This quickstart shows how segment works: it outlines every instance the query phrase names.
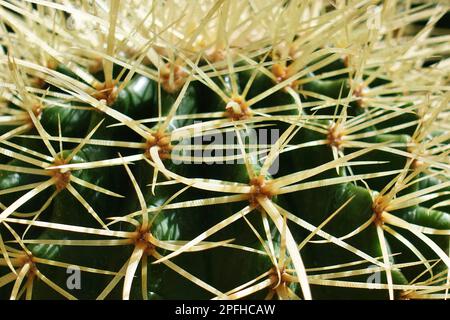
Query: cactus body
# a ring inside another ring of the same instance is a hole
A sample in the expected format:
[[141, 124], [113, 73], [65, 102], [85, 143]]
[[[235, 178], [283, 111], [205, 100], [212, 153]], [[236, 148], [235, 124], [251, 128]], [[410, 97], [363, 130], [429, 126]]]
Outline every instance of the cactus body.
[[[448, 7], [436, 0], [415, 17], [413, 6], [380, 1], [371, 7], [364, 1], [336, 2], [335, 6], [319, 1], [255, 1], [254, 5], [232, 1], [205, 1], [199, 4], [186, 1], [204, 20], [182, 18], [176, 23], [176, 0], [139, 9], [134, 4], [113, 0], [93, 16], [88, 5], [82, 10], [76, 30], [55, 29], [51, 43], [47, 19], [67, 19], [67, 12], [48, 5], [2, 4], [1, 81], [5, 84], [0, 103], [0, 298], [27, 299], [264, 299], [358, 299], [445, 298], [448, 292], [450, 216], [448, 96], [449, 49], [444, 37], [430, 31]], [[392, 6], [380, 13], [380, 25], [372, 26], [372, 10]], [[254, 32], [247, 34], [243, 28], [245, 19], [254, 22]], [[19, 45], [21, 39], [29, 39], [29, 51]], [[90, 24], [98, 23], [101, 28], [88, 34]], [[428, 18], [426, 28], [414, 23]], [[416, 34], [424, 44], [414, 42]], [[144, 17], [143, 11], [155, 12]]]

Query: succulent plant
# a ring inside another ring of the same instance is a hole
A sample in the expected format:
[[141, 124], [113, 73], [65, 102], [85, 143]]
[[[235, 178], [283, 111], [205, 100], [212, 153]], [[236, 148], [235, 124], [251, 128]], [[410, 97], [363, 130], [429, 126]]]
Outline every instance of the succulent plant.
[[441, 23], [450, 7], [446, 1], [391, 1], [209, 0], [123, 1], [117, 0], [61, 1], [0, 1], [0, 254], [0, 299], [445, 299], [450, 285], [450, 216], [449, 109], [450, 33]]

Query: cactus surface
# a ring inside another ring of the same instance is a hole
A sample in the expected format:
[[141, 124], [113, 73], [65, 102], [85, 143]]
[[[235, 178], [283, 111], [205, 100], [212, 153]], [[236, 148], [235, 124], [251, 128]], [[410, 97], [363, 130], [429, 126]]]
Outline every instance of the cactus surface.
[[447, 298], [450, 281], [450, 214], [449, 109], [450, 32], [441, 25], [450, 7], [446, 1], [330, 1], [270, 0], [58, 1], [0, 1], [0, 299], [439, 299]]

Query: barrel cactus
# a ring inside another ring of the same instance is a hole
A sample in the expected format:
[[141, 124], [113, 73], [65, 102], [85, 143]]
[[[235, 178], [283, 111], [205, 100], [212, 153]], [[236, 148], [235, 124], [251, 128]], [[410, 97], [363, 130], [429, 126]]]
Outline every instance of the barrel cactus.
[[447, 1], [202, 0], [130, 1], [33, 1], [0, 1], [0, 78], [0, 298], [9, 299], [446, 299], [450, 285], [449, 74], [449, 33], [443, 22], [449, 9]]

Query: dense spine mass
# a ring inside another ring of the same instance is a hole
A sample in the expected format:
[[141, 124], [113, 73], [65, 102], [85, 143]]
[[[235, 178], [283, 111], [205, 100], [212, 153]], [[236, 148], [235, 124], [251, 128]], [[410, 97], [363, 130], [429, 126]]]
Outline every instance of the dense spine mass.
[[105, 1], [4, 2], [0, 7], [0, 299], [384, 299], [447, 298], [450, 279], [449, 82], [449, 31], [441, 26], [449, 7], [444, 1], [280, 1], [276, 0], [238, 1], [157, 1], [139, 4], [115, 0]]

